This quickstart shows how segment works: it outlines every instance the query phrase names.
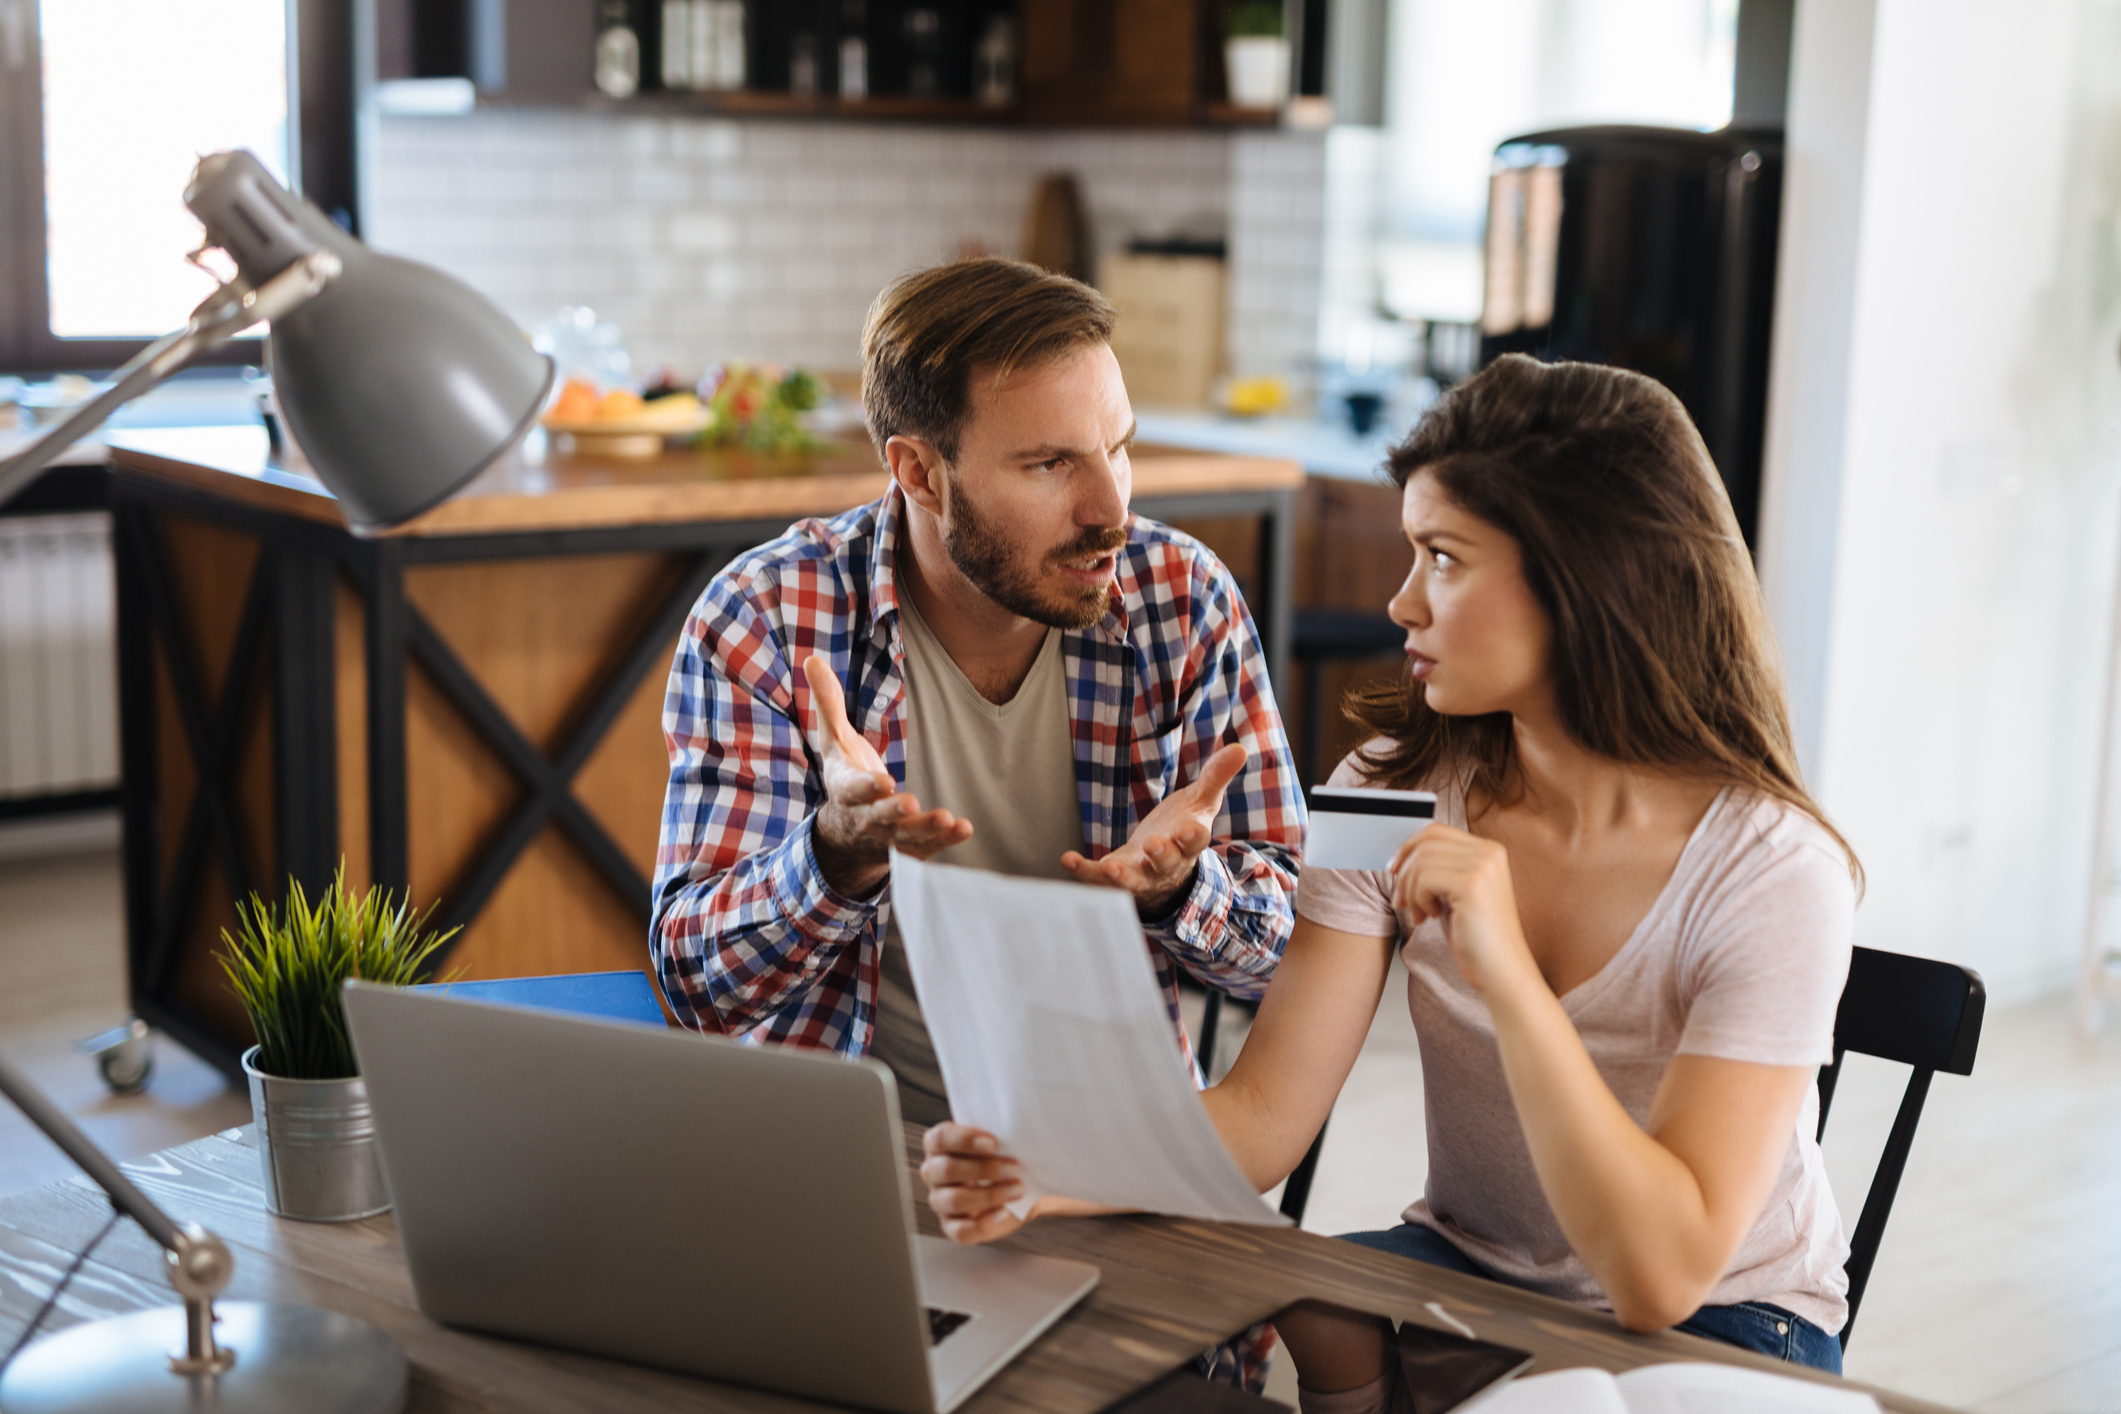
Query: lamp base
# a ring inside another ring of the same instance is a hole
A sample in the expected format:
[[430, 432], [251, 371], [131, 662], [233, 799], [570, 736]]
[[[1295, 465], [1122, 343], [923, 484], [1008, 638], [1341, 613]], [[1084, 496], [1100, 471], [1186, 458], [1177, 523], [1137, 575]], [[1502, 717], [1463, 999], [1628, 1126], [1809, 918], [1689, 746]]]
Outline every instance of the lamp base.
[[80, 1325], [33, 1343], [0, 1377], [0, 1414], [258, 1414], [299, 1409], [308, 1414], [400, 1414], [407, 1398], [407, 1363], [397, 1343], [370, 1325], [342, 1314], [280, 1304], [217, 1302], [217, 1344], [235, 1353], [235, 1365], [224, 1374], [189, 1376], [172, 1373], [169, 1359], [187, 1346], [184, 1308], [162, 1308]]

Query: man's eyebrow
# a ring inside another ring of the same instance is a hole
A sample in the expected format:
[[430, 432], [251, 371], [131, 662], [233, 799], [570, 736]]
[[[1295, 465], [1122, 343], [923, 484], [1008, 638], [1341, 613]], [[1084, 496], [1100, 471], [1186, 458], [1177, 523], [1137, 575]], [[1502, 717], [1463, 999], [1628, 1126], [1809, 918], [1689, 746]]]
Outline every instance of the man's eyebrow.
[[[1012, 462], [1034, 462], [1066, 457], [1084, 457], [1092, 453], [1082, 448], [1057, 444], [1041, 444], [1014, 450], [1005, 455], [1004, 460]], [[1131, 423], [1128, 431], [1118, 443], [1114, 444], [1115, 449], [1130, 446], [1138, 435], [1138, 423]]]

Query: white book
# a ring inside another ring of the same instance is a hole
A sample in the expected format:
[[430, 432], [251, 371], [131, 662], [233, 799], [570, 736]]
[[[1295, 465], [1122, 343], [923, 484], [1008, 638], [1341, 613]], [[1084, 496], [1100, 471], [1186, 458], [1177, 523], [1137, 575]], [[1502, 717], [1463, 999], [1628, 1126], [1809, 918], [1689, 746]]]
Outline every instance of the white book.
[[1882, 1414], [1874, 1398], [1859, 1391], [1735, 1366], [1682, 1362], [1640, 1367], [1617, 1376], [1592, 1368], [1567, 1369], [1511, 1382], [1478, 1402], [1479, 1414]]

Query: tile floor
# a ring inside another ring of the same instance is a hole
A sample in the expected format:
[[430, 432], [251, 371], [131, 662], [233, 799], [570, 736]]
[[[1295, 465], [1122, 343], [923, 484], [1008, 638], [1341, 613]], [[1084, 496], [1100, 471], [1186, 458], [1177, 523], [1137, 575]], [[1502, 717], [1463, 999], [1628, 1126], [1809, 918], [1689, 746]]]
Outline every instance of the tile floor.
[[[2066, 997], [1992, 1011], [1974, 1077], [1938, 1077], [1849, 1354], [1850, 1375], [1983, 1414], [2121, 1414], [2121, 1033], [2092, 1048], [2072, 1041]], [[248, 1100], [197, 1059], [161, 1037], [156, 1074], [145, 1096], [113, 1098], [72, 1042], [125, 1016], [119, 875], [115, 853], [104, 851], [0, 862], [0, 1051], [51, 1093], [95, 1140], [125, 1158], [248, 1121]], [[1304, 1225], [1326, 1233], [1389, 1225], [1420, 1188], [1426, 1165], [1416, 1041], [1398, 987], [1392, 988], [1336, 1112]], [[1856, 1212], [1904, 1083], [1893, 1067], [1854, 1058], [1839, 1090], [1825, 1153], [1845, 1214]], [[68, 1176], [69, 1162], [9, 1108], [0, 1104], [0, 1196]], [[1241, 1022], [1219, 1048], [1226, 1060], [1241, 1042]]]
[[[248, 1096], [227, 1086], [218, 1072], [164, 1037], [156, 1037], [156, 1067], [145, 1094], [123, 1098], [107, 1091], [91, 1059], [74, 1051], [74, 1042], [126, 1020], [122, 902], [117, 854], [107, 847], [92, 853], [0, 861], [0, 1052], [63, 1107], [92, 1140], [121, 1158], [131, 1158], [249, 1121]], [[67, 1158], [11, 1107], [0, 1101], [0, 1196], [62, 1178], [75, 1172]]]

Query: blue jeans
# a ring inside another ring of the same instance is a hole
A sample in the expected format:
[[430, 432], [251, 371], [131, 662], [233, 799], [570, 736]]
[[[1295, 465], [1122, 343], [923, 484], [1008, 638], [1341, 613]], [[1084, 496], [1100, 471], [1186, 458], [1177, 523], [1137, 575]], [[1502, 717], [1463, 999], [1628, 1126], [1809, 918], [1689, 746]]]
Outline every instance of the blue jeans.
[[[1842, 1373], [1842, 1352], [1838, 1339], [1793, 1313], [1763, 1301], [1726, 1306], [1704, 1306], [1676, 1328], [1681, 1331], [1835, 1374]], [[1394, 1229], [1343, 1234], [1342, 1240], [1453, 1271], [1499, 1281], [1509, 1280], [1478, 1265], [1435, 1230], [1415, 1223], [1403, 1223]]]

